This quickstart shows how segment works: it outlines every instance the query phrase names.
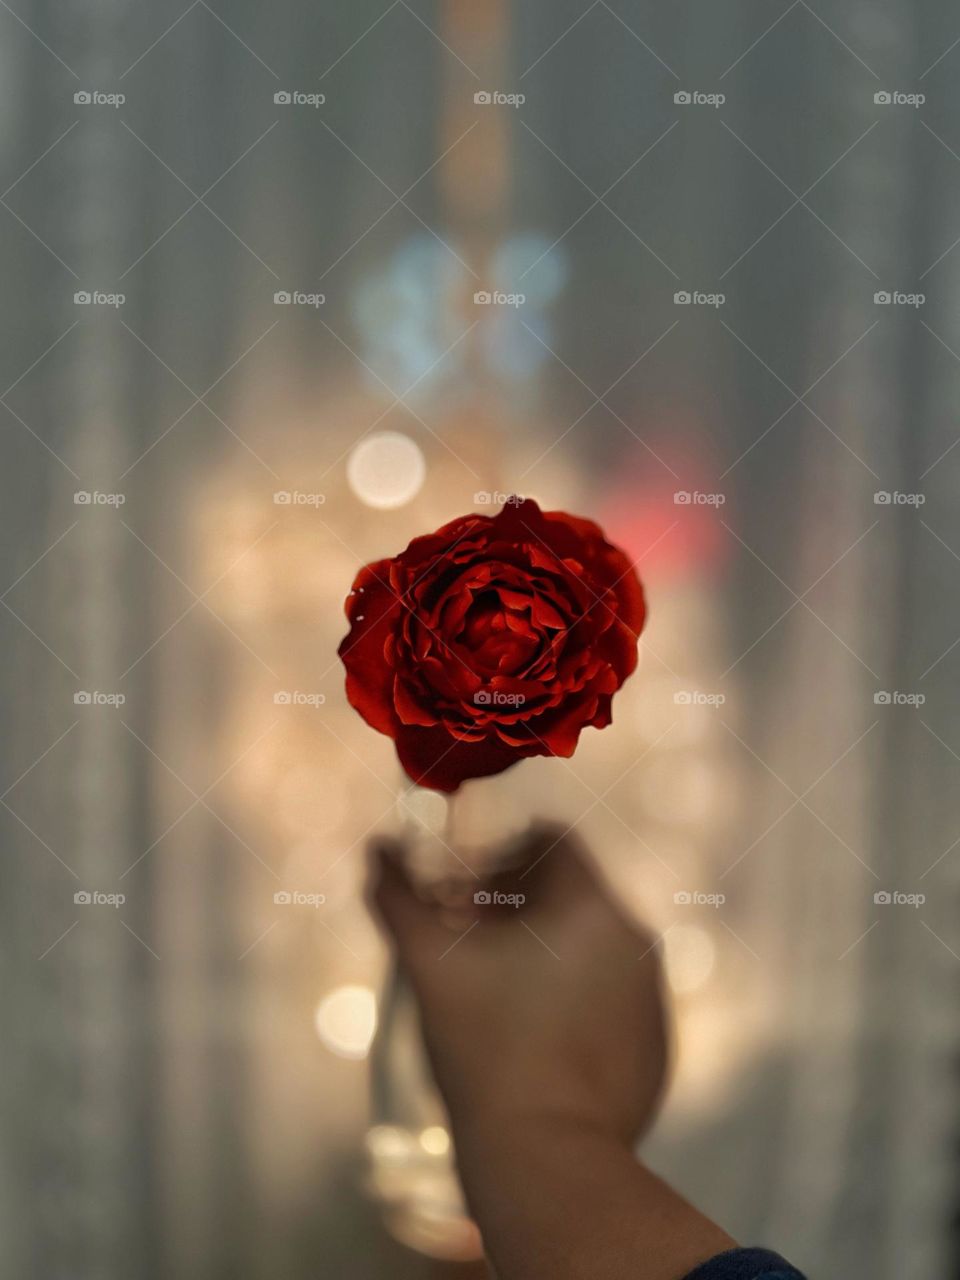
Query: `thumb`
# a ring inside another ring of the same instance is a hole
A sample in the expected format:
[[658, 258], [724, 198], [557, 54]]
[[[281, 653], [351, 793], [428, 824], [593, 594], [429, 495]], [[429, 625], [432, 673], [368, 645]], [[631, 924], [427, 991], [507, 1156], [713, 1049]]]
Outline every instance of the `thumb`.
[[405, 866], [406, 846], [399, 841], [378, 835], [368, 845], [370, 868], [368, 886], [368, 900], [374, 914], [383, 922], [395, 945], [400, 958], [404, 962], [414, 961], [439, 928], [435, 909], [418, 897]]

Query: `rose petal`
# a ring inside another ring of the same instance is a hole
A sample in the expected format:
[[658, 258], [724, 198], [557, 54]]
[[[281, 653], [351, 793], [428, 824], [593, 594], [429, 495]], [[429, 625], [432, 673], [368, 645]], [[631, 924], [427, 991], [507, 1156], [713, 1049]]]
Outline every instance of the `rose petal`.
[[398, 677], [394, 681], [393, 692], [394, 706], [398, 716], [403, 724], [412, 724], [424, 726], [431, 726], [438, 723], [437, 717], [430, 712], [420, 701], [402, 678]]
[[396, 744], [399, 761], [415, 784], [452, 793], [467, 779], [498, 774], [519, 760], [517, 751], [494, 738], [486, 738], [476, 744], [459, 741], [441, 727], [429, 729], [403, 726], [397, 734]]
[[338, 654], [347, 670], [346, 691], [349, 702], [373, 728], [391, 735], [398, 722], [393, 703], [393, 672], [390, 665], [393, 636], [401, 606], [389, 586], [391, 561], [380, 561], [362, 568], [355, 581], [353, 591], [344, 608], [352, 626], [339, 647]]

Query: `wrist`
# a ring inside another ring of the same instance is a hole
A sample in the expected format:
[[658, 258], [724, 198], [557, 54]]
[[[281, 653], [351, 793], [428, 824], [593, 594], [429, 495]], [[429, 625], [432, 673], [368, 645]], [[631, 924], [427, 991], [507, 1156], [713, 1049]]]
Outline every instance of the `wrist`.
[[507, 1069], [495, 1072], [457, 1071], [437, 1074], [454, 1131], [483, 1141], [499, 1131], [524, 1135], [530, 1131], [601, 1137], [622, 1148], [632, 1150], [639, 1132], [646, 1126], [655, 1106], [643, 1104], [640, 1097], [622, 1096], [625, 1090], [602, 1090], [579, 1073], [539, 1069], [534, 1073]]
[[636, 1159], [630, 1143], [604, 1123], [580, 1112], [527, 1107], [462, 1116], [454, 1122], [455, 1144], [468, 1203], [483, 1232], [492, 1264], [504, 1280], [569, 1277], [574, 1280], [601, 1274], [622, 1274], [627, 1259], [650, 1280], [676, 1280], [713, 1256], [734, 1247], [733, 1239], [669, 1188], [656, 1174]]
[[456, 1148], [466, 1160], [475, 1155], [485, 1160], [495, 1160], [499, 1152], [512, 1160], [525, 1150], [544, 1150], [560, 1143], [567, 1147], [583, 1144], [632, 1153], [632, 1144], [609, 1118], [604, 1117], [584, 1106], [572, 1106], [569, 1101], [553, 1103], [545, 1096], [535, 1102], [506, 1098], [455, 1107], [449, 1112]]

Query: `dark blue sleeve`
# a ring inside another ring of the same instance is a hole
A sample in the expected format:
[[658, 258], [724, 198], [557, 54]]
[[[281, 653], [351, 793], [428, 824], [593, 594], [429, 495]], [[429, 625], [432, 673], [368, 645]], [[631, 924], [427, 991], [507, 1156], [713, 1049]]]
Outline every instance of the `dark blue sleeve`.
[[747, 1249], [735, 1249], [717, 1256], [695, 1269], [685, 1280], [804, 1280], [803, 1276], [780, 1256], [765, 1249], [751, 1248]]

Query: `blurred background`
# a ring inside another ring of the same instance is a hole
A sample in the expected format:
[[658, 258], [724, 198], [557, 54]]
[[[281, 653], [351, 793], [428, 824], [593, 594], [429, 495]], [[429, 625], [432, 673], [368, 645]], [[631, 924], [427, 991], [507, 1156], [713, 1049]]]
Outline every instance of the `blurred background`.
[[628, 906], [656, 924], [676, 1000], [681, 1062], [648, 1159], [741, 1240], [774, 1244], [813, 1274], [901, 1280], [956, 1275], [960, 585], [958, 394], [960, 390], [960, 22], [946, 1], [647, 3], [636, 0], [300, 0], [70, 4], [14, 0], [0, 7], [2, 562], [2, 1020], [0, 1247], [4, 1275], [34, 1277], [442, 1277], [475, 1274], [385, 1230], [368, 1154], [398, 1154], [389, 1132], [369, 1133], [368, 1056], [386, 955], [361, 902], [365, 835], [399, 826], [398, 800], [440, 822], [444, 802], [406, 794], [392, 748], [346, 705], [336, 647], [345, 629], [342, 604], [358, 566], [469, 510], [491, 513], [513, 492], [596, 519], [635, 559], [651, 600], [639, 671], [618, 697], [612, 729], [586, 733], [573, 760], [538, 761], [464, 791], [466, 814], [556, 815], [578, 825]]

